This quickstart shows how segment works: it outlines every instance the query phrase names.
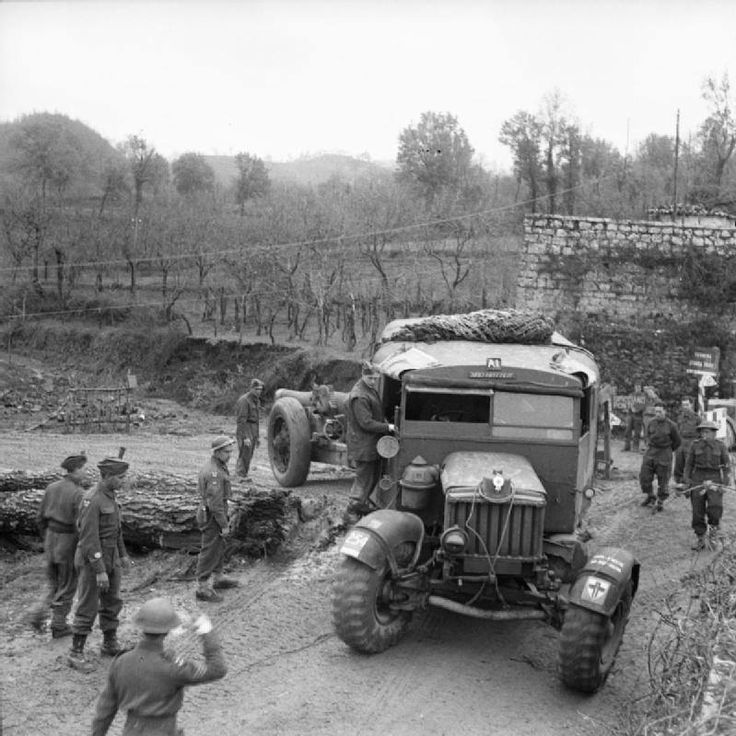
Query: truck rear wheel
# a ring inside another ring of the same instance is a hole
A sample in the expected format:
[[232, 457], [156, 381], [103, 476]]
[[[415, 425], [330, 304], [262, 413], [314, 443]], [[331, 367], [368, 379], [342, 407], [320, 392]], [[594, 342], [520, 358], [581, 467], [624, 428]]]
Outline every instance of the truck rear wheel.
[[365, 653], [377, 653], [385, 650], [397, 643], [405, 633], [412, 616], [410, 611], [393, 610], [389, 607], [387, 594], [390, 586], [390, 574], [387, 566], [380, 570], [374, 570], [366, 565], [350, 557], [345, 557], [341, 562], [337, 573], [333, 594], [333, 620], [336, 631], [340, 639], [353, 649]]
[[293, 397], [284, 397], [275, 402], [269, 415], [268, 428], [268, 449], [270, 462], [273, 474], [279, 484], [285, 487], [292, 487], [302, 485], [308, 476], [311, 460], [311, 427], [303, 406]]
[[572, 604], [566, 611], [560, 637], [559, 668], [562, 681], [572, 689], [592, 694], [601, 687], [609, 674], [620, 646], [628, 619], [632, 598], [632, 586], [630, 581], [624, 590], [612, 615], [607, 616]]

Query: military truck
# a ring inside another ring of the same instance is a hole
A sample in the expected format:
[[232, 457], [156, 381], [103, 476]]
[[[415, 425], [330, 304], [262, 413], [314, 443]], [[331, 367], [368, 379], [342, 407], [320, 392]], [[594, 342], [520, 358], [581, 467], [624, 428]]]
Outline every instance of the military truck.
[[382, 374], [379, 394], [387, 416], [398, 430], [378, 442], [383, 471], [373, 498], [380, 508], [359, 519], [344, 537], [332, 601], [334, 626], [339, 637], [354, 650], [375, 654], [399, 642], [415, 612], [433, 606], [491, 621], [538, 618], [560, 630], [558, 668], [563, 683], [577, 691], [594, 692], [606, 681], [622, 639], [639, 579], [639, 563], [629, 551], [612, 547], [590, 551], [581, 520], [593, 497], [597, 442], [600, 374], [592, 354], [558, 334], [546, 318], [519, 312], [485, 310], [469, 314], [398, 320], [387, 325], [372, 360]]

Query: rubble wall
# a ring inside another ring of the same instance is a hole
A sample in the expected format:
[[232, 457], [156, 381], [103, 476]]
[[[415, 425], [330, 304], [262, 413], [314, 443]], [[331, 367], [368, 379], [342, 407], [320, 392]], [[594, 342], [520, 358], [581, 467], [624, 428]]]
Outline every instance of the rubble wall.
[[[699, 270], [712, 272], [722, 259], [724, 267], [736, 251], [736, 229], [675, 224], [671, 222], [639, 221], [621, 221], [596, 218], [548, 215], [528, 215], [525, 220], [516, 297], [517, 306], [551, 313], [563, 321], [572, 312], [587, 316], [607, 317], [620, 321], [688, 319], [707, 316], [712, 307], [707, 298], [693, 298], [691, 285], [683, 280]], [[708, 285], [706, 277], [702, 285], [704, 292]]]

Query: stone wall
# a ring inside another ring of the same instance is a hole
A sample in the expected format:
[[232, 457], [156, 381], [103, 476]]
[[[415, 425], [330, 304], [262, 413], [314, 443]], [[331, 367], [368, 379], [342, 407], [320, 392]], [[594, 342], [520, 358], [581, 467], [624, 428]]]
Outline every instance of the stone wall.
[[572, 312], [621, 320], [662, 319], [689, 319], [707, 316], [710, 309], [684, 296], [683, 267], [688, 258], [726, 258], [736, 255], [736, 228], [686, 226], [665, 222], [643, 221], [617, 221], [607, 219], [544, 215], [529, 215], [525, 219], [516, 301], [517, 305], [563, 317]]
[[695, 395], [697, 379], [686, 371], [691, 353], [698, 346], [718, 346], [721, 350], [720, 394], [731, 396], [736, 378], [736, 340], [733, 316], [736, 303], [736, 230], [649, 221], [617, 221], [605, 219], [529, 214], [525, 219], [515, 306], [543, 312], [552, 316], [561, 332], [595, 353], [606, 381], [615, 384], [619, 393], [629, 393], [635, 383], [655, 386], [663, 399], [674, 406], [682, 394]]

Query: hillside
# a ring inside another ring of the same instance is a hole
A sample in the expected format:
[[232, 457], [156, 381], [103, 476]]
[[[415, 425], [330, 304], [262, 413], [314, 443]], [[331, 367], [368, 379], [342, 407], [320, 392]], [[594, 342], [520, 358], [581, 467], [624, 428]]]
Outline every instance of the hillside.
[[[284, 162], [264, 161], [272, 182], [291, 182], [305, 185], [323, 183], [335, 175], [346, 181], [352, 181], [363, 177], [384, 176], [391, 171], [389, 166], [340, 154], [323, 154], [312, 157], [302, 157], [292, 161]], [[229, 186], [237, 173], [234, 156], [210, 155], [204, 157], [215, 172], [217, 182], [223, 186]]]

